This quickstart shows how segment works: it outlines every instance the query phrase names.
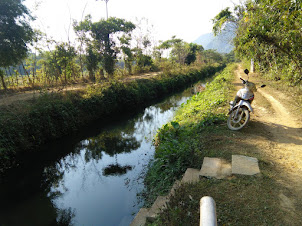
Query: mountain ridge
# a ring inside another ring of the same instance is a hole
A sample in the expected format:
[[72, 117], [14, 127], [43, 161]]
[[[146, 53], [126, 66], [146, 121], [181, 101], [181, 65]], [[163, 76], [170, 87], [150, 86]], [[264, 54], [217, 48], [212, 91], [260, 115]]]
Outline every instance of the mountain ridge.
[[192, 42], [203, 46], [205, 50], [213, 49], [220, 53], [229, 53], [233, 50], [234, 46], [232, 42], [232, 41], [235, 36], [235, 34], [231, 31], [225, 31], [223, 32], [216, 36], [215, 37], [213, 33], [207, 33], [200, 36], [194, 41]]

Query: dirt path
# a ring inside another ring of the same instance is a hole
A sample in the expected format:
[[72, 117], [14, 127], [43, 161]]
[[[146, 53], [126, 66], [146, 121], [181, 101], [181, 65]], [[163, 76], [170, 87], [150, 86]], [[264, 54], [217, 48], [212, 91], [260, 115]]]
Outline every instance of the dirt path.
[[[31, 99], [36, 98], [45, 92], [56, 92], [54, 93], [70, 91], [81, 90], [85, 89], [86, 87], [90, 85], [95, 85], [92, 83], [82, 83], [84, 84], [79, 84], [50, 88], [46, 89], [42, 92], [38, 90], [31, 90], [20, 92], [8, 93], [0, 94], [0, 106], [7, 105], [9, 105], [18, 101], [27, 101]], [[158, 75], [160, 73], [158, 72], [149, 72], [151, 73], [146, 73], [138, 75], [129, 76], [123, 79], [122, 80], [122, 81], [127, 82], [139, 79], [149, 79], [154, 77]]]
[[[255, 99], [252, 104], [255, 113], [251, 115], [251, 120], [247, 128], [242, 130], [247, 139], [244, 142], [248, 143], [256, 149], [255, 154], [259, 156], [273, 166], [275, 172], [271, 172], [282, 189], [279, 195], [280, 203], [280, 207], [285, 209], [288, 214], [285, 218], [285, 221], [292, 225], [293, 222], [297, 222], [293, 225], [302, 225], [302, 125], [301, 121], [302, 117], [302, 109], [295, 103], [293, 98], [281, 92], [274, 89], [267, 83], [267, 87], [258, 90], [255, 94]], [[254, 77], [252, 73], [249, 80], [261, 86], [261, 79], [258, 77]], [[239, 76], [246, 78], [241, 67], [237, 72], [238, 79], [235, 84], [240, 83]]]

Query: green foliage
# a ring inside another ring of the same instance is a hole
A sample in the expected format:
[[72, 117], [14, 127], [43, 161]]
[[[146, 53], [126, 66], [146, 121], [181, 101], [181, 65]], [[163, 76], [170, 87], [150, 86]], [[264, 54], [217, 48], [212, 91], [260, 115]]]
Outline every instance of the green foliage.
[[156, 71], [156, 66], [155, 66], [151, 57], [152, 56], [149, 56], [145, 55], [140, 52], [136, 57], [136, 71], [140, 73], [145, 72], [152, 71]]
[[88, 44], [87, 47], [86, 51], [87, 51], [85, 59], [86, 66], [89, 73], [89, 76], [92, 81], [95, 81], [95, 71], [97, 70], [98, 66], [99, 59], [100, 57], [97, 53], [93, 47], [93, 46]]
[[222, 66], [216, 67], [209, 66], [186, 74], [178, 74], [160, 77], [156, 79], [142, 80], [126, 83], [113, 81], [103, 85], [91, 86], [80, 93], [67, 92], [66, 94], [59, 94], [45, 93], [38, 98], [29, 103], [24, 102], [1, 108], [0, 121], [0, 172], [10, 167], [14, 166], [16, 155], [21, 152], [37, 149], [40, 145], [52, 140], [77, 131], [83, 126], [97, 119], [103, 119], [129, 111], [135, 111], [139, 106], [144, 107], [151, 101], [181, 89], [192, 83], [210, 75], [221, 69]]
[[187, 43], [180, 39], [178, 39], [174, 36], [173, 35], [172, 39], [162, 42], [158, 47], [159, 52], [155, 52], [161, 55], [160, 50], [165, 50], [170, 49], [170, 56], [171, 60], [182, 65], [186, 64], [189, 65], [194, 62], [195, 62], [196, 58], [196, 54], [201, 52], [204, 50], [202, 46], [192, 43]]
[[40, 63], [45, 77], [48, 81], [52, 81], [53, 80], [57, 81], [58, 79], [61, 75], [61, 70], [58, 64], [58, 62], [55, 55], [50, 52], [43, 52], [42, 54], [42, 58], [39, 63]]
[[217, 15], [215, 17], [212, 21], [214, 25], [213, 26], [213, 31], [215, 36], [221, 32], [223, 30], [227, 23], [235, 22], [235, 18], [232, 14], [228, 6], [227, 8], [223, 10]]
[[199, 52], [199, 53], [203, 51], [205, 49], [202, 46], [194, 43], [190, 43], [189, 46], [189, 52], [185, 59], [185, 64], [190, 65], [190, 64], [195, 62], [197, 53]]
[[2, 0], [0, 3], [0, 67], [7, 67], [18, 63], [26, 57], [27, 52], [27, 48], [26, 44], [33, 39], [33, 32], [29, 24], [29, 23], [32, 18], [27, 8], [22, 4], [23, 0]]
[[98, 22], [92, 22], [91, 17], [87, 16], [84, 21], [81, 21], [79, 25], [74, 25], [74, 29], [78, 32], [87, 32], [92, 38], [91, 42], [88, 38], [87, 40], [96, 50], [102, 57], [99, 58], [101, 64], [104, 69], [109, 75], [113, 74], [117, 56], [118, 50], [115, 48], [116, 44], [114, 40], [112, 35], [119, 33], [128, 33], [135, 29], [135, 25], [134, 24], [123, 19], [116, 18], [112, 17], [106, 20], [103, 19]]
[[218, 51], [213, 50], [209, 49], [211, 50], [207, 50], [203, 52], [203, 55], [205, 60], [210, 62], [211, 61], [218, 62], [222, 62], [223, 60], [223, 59], [222, 55], [217, 52]]
[[174, 195], [170, 199], [167, 207], [152, 224], [147, 225], [199, 225], [200, 221], [200, 214], [199, 210], [201, 197], [210, 196], [216, 201], [216, 212], [218, 225], [247, 225], [247, 221], [249, 225], [280, 225], [287, 224], [282, 217], [286, 214], [282, 210], [279, 206], [279, 201], [278, 196], [280, 193], [280, 189], [277, 184], [272, 178], [266, 175], [261, 177], [242, 177], [225, 180], [205, 179], [198, 183], [191, 183], [183, 184], [176, 190]]
[[30, 81], [33, 85], [35, 81], [43, 80], [43, 82], [49, 84], [54, 81], [57, 83], [59, 79], [61, 82], [66, 84], [70, 81], [75, 80], [79, 75], [79, 66], [75, 63], [76, 52], [74, 48], [67, 43], [58, 43], [53, 51], [45, 51], [40, 54], [38, 59], [34, 54], [35, 59], [33, 61], [33, 65], [26, 67], [31, 69], [33, 78], [32, 79], [28, 76]]
[[244, 17], [240, 24], [235, 44], [239, 46], [237, 51], [246, 56], [253, 57], [260, 67], [260, 69], [276, 73], [283, 69], [288, 70], [289, 78], [290, 82], [297, 82], [301, 81], [302, 65], [302, 55], [301, 51], [302, 45], [302, 38], [300, 33], [302, 18], [301, 10], [302, 5], [295, 1], [288, 1], [284, 0], [278, 1], [271, 1], [263, 0], [256, 3], [252, 2], [246, 4], [246, 12]]
[[[223, 108], [227, 103], [227, 98], [229, 94], [233, 76], [232, 72], [235, 66], [230, 65], [223, 72], [216, 76], [212, 82], [207, 84], [205, 91], [194, 96], [178, 110], [172, 122], [163, 126], [158, 133], [155, 142], [156, 147], [155, 160], [150, 166], [145, 181], [147, 188], [145, 192], [147, 203], [153, 203], [154, 199], [159, 195], [167, 192], [175, 181], [181, 177], [187, 168], [199, 168], [204, 154], [201, 140], [202, 138], [201, 132], [209, 127], [214, 127], [218, 124], [225, 122], [226, 117], [223, 113]], [[206, 73], [205, 69], [202, 73]]]
[[238, 55], [249, 59], [253, 58], [258, 68], [265, 73], [278, 74], [281, 72], [286, 75], [284, 79], [288, 80], [291, 84], [298, 84], [302, 79], [302, 55], [301, 51], [302, 45], [301, 27], [302, 21], [302, 13], [301, 15], [302, 6], [301, 1], [275, 0], [254, 0], [247, 1], [241, 6], [236, 6], [232, 14], [228, 8], [222, 11], [213, 20], [214, 24], [213, 28], [214, 32], [218, 32], [225, 27], [226, 23], [235, 23], [237, 27], [236, 36], [234, 40], [235, 50]]
[[2, 85], [4, 89], [7, 89], [4, 78], [4, 74], [1, 68], [6, 67], [20, 63], [20, 61], [26, 57], [27, 51], [27, 43], [31, 41], [33, 37], [33, 32], [28, 22], [33, 19], [30, 14], [28, 10], [22, 3], [23, 0], [2, 0], [0, 3], [0, 76]]
[[130, 46], [131, 37], [129, 36], [123, 35], [123, 36], [119, 38], [119, 39], [121, 43], [121, 48], [122, 52], [124, 55], [124, 59], [125, 65], [130, 75], [132, 72], [132, 64], [134, 60], [134, 55]]
[[57, 63], [60, 69], [60, 74], [62, 74], [63, 72], [65, 79], [65, 83], [67, 83], [67, 77], [70, 77], [71, 71], [71, 66], [76, 55], [75, 49], [67, 43], [62, 43], [58, 45], [57, 45], [55, 50], [53, 53], [53, 54], [57, 61]]
[[[174, 37], [170, 40], [164, 42], [156, 48], [151, 56], [151, 43], [150, 38], [146, 35], [140, 34], [141, 36], [133, 42], [132, 37], [136, 35], [132, 32], [136, 25], [122, 19], [112, 18], [93, 23], [91, 16], [87, 16], [81, 23], [74, 22], [73, 27], [76, 33], [79, 44], [77, 49], [69, 43], [58, 43], [53, 40], [47, 39], [46, 35], [39, 31], [35, 31], [33, 46], [34, 52], [29, 54], [27, 60], [16, 67], [7, 69], [0, 73], [0, 77], [4, 88], [18, 88], [29, 87], [33, 89], [37, 89], [74, 83], [78, 83], [90, 81], [95, 82], [106, 82], [106, 80], [117, 79], [118, 76], [123, 76], [135, 73], [143, 73], [153, 71], [163, 71], [165, 76], [189, 71], [192, 66], [198, 68], [207, 64], [224, 63], [224, 60], [220, 54], [207, 51], [203, 51], [203, 47], [199, 45], [191, 43], [190, 44]], [[43, 51], [39, 46], [43, 39], [49, 47], [49, 51]], [[167, 58], [161, 57], [166, 49], [172, 54]], [[117, 56], [121, 57], [117, 65]], [[54, 47], [53, 51], [50, 47]], [[112, 74], [114, 76], [106, 76]], [[117, 67], [118, 64], [121, 68]]]

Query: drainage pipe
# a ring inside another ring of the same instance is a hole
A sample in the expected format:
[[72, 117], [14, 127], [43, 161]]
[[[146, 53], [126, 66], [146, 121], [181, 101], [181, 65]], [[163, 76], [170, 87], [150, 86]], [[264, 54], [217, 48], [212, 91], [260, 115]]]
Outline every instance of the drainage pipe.
[[200, 226], [217, 226], [216, 207], [216, 206], [215, 202], [213, 198], [208, 196], [204, 196], [206, 197], [201, 198], [200, 203]]

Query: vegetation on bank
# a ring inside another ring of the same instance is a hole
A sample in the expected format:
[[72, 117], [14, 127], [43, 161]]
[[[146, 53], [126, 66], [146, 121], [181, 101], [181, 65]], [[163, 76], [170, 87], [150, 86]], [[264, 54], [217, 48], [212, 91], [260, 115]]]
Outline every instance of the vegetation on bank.
[[[170, 40], [153, 43], [148, 23], [141, 21], [137, 24], [118, 18], [101, 19], [97, 22], [93, 22], [89, 14], [80, 22], [74, 21], [73, 26], [77, 39], [74, 43], [57, 42], [49, 39], [47, 35], [30, 27], [32, 19], [30, 12], [23, 4], [23, 0], [14, 0], [1, 3], [0, 28], [3, 34], [0, 38], [0, 68], [0, 94], [18, 91], [20, 89], [37, 89], [43, 94], [38, 98], [27, 102], [23, 102], [9, 106], [0, 106], [0, 171], [15, 165], [14, 158], [20, 150], [31, 150], [48, 141], [61, 137], [77, 130], [82, 126], [97, 119], [145, 106], [147, 102], [171, 93], [189, 84], [214, 73], [227, 63], [232, 54], [222, 55], [212, 50], [204, 51], [202, 46], [184, 41], [173, 36]], [[50, 87], [68, 86], [70, 84], [84, 84], [89, 81], [90, 86], [80, 91], [70, 91], [63, 93], [50, 93], [43, 91]], [[128, 76], [152, 71], [161, 71], [160, 76], [151, 80], [142, 80], [124, 83], [119, 81]]]
[[[146, 177], [145, 182], [147, 188], [144, 194], [148, 205], [152, 204], [158, 195], [166, 195], [174, 182], [182, 177], [187, 168], [193, 168], [200, 169], [204, 157], [214, 157], [223, 158], [230, 161], [232, 153], [247, 155], [246, 152], [252, 152], [249, 146], [239, 147], [238, 140], [234, 142], [234, 136], [240, 136], [240, 139], [246, 139], [246, 134], [235, 134], [226, 128], [226, 113], [228, 106], [228, 102], [234, 95], [233, 81], [235, 65], [229, 65], [207, 86], [205, 91], [194, 96], [178, 110], [177, 114], [173, 121], [163, 126], [159, 131], [155, 140], [156, 150], [154, 160], [151, 164]], [[257, 156], [260, 160], [261, 176], [238, 176], [223, 180], [209, 179], [204, 179], [195, 184], [186, 184], [177, 189], [175, 195], [171, 198], [167, 209], [163, 211], [152, 225], [199, 225], [199, 202], [202, 197], [208, 195], [213, 197], [217, 204], [217, 210], [218, 222], [227, 225], [245, 225], [248, 221], [256, 225], [273, 224], [279, 223], [282, 215], [278, 207], [277, 200], [270, 197], [278, 197], [280, 190], [272, 176], [270, 171], [272, 167], [258, 155]]]
[[296, 85], [301, 84], [302, 78], [302, 54], [301, 50], [302, 46], [301, 26], [302, 18], [302, 6], [301, 1], [275, 0], [248, 0], [235, 5], [234, 10], [227, 8], [221, 11], [213, 20], [213, 30], [216, 35], [223, 30], [231, 28], [235, 31], [235, 37], [233, 41], [235, 47], [234, 51], [242, 58], [250, 60], [254, 60], [256, 70], [264, 75], [276, 80], [282, 80], [292, 85]]
[[51, 39], [46, 34], [30, 27], [31, 18], [30, 11], [22, 4], [24, 0], [14, 0], [0, 2], [0, 30], [3, 31], [0, 36], [0, 92], [23, 89], [38, 89], [56, 86], [82, 83], [88, 81], [95, 83], [103, 83], [107, 80], [149, 72], [170, 70], [170, 68], [187, 67], [196, 64], [200, 66], [215, 62], [222, 62], [228, 57], [211, 50], [204, 51], [203, 47], [194, 43], [188, 43], [174, 36], [170, 40], [155, 42], [153, 37], [151, 27], [146, 20], [136, 21], [136, 23], [120, 18], [113, 17], [93, 22], [92, 16], [88, 15], [81, 21], [73, 21], [73, 31], [76, 36], [76, 40], [65, 42], [60, 42]]
[[23, 102], [9, 106], [2, 106], [0, 117], [0, 146], [1, 172], [14, 165], [15, 156], [21, 151], [26, 151], [33, 150], [48, 141], [73, 133], [88, 123], [98, 119], [105, 119], [114, 115], [122, 114], [128, 111], [134, 111], [138, 106], [142, 107], [157, 99], [181, 89], [199, 80], [207, 77], [222, 69], [225, 65], [216, 64], [216, 66], [205, 66], [200, 69], [193, 69], [188, 68], [187, 71], [176, 71], [173, 73], [161, 73], [156, 78], [136, 80], [132, 82], [121, 82], [116, 80], [108, 83], [91, 86], [80, 92], [50, 93], [46, 92], [39, 97], [28, 102]]
[[206, 90], [193, 96], [186, 104], [181, 106], [172, 122], [167, 124], [160, 129], [155, 140], [156, 149], [155, 158], [147, 174], [145, 181], [147, 188], [147, 203], [152, 203], [158, 195], [168, 192], [175, 181], [181, 177], [187, 168], [200, 168], [205, 153], [201, 151], [203, 148], [200, 140], [202, 131], [209, 126], [218, 124], [225, 121], [224, 107], [227, 105], [227, 98], [231, 89], [231, 82], [233, 78], [232, 71], [235, 65], [229, 66], [210, 83], [206, 85]]

